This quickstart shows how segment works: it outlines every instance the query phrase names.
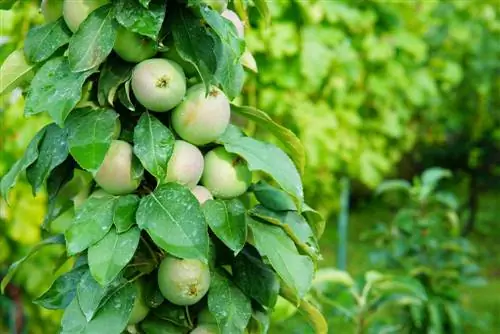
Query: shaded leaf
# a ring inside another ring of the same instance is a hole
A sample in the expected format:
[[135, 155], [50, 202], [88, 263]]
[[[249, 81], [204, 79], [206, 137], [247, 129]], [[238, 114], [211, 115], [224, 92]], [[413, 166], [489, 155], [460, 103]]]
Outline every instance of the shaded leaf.
[[282, 190], [278, 188], [272, 186], [265, 181], [259, 180], [257, 183], [252, 185], [249, 190], [253, 192], [260, 203], [269, 209], [277, 211], [297, 211], [296, 206], [294, 202], [288, 194]]
[[160, 306], [152, 310], [152, 313], [159, 319], [166, 320], [178, 326], [183, 327], [190, 327], [188, 319], [186, 315], [186, 308], [182, 306], [175, 305], [165, 300]]
[[135, 217], [138, 207], [140, 198], [138, 196], [133, 194], [128, 194], [130, 195], [120, 196], [115, 205], [113, 215], [113, 222], [115, 226], [118, 233], [122, 233], [128, 231], [135, 223]]
[[209, 200], [204, 203], [202, 207], [206, 220], [211, 229], [223, 243], [237, 254], [243, 247], [246, 241], [247, 234], [246, 217], [246, 210], [243, 204], [237, 199], [232, 199], [230, 200]]
[[19, 266], [27, 260], [39, 250], [44, 247], [52, 245], [64, 245], [64, 235], [56, 235], [51, 237], [50, 237], [41, 241], [32, 248], [27, 255], [23, 257], [17, 261], [11, 264], [8, 269], [7, 272], [3, 278], [0, 285], [2, 294], [4, 293], [5, 288], [10, 281], [12, 279], [19, 268]]
[[164, 20], [165, 19], [166, 1], [154, 1], [145, 6], [144, 3], [138, 3], [137, 1], [123, 0], [117, 0], [115, 4], [116, 16], [116, 20], [124, 27], [133, 32], [149, 37], [154, 40], [158, 40], [158, 36]]
[[77, 286], [83, 276], [89, 269], [85, 266], [74, 269], [62, 275], [55, 280], [48, 290], [35, 300], [34, 303], [48, 309], [65, 309], [69, 305], [76, 295]]
[[98, 101], [101, 106], [109, 105], [113, 107], [118, 88], [128, 80], [130, 79], [133, 66], [134, 65], [123, 61], [118, 57], [110, 56], [101, 69], [98, 85]]

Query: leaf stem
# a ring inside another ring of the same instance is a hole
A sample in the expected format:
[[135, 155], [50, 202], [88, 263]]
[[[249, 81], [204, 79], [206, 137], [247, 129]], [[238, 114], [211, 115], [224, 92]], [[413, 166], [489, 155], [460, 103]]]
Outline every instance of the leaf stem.
[[301, 300], [297, 298], [294, 292], [288, 287], [282, 285], [280, 289], [280, 295], [295, 305], [298, 305], [298, 309], [300, 313], [307, 317], [309, 321], [313, 326], [314, 330], [316, 334], [328, 334], [328, 325], [324, 317], [318, 309], [306, 300], [304, 299]]
[[149, 244], [145, 238], [141, 235], [141, 240], [148, 250], [148, 251], [153, 259], [156, 265], [159, 263], [158, 258], [156, 254]]
[[193, 328], [194, 326], [190, 316], [189, 310], [188, 306], [185, 306], [185, 311], [187, 320], [190, 328]]

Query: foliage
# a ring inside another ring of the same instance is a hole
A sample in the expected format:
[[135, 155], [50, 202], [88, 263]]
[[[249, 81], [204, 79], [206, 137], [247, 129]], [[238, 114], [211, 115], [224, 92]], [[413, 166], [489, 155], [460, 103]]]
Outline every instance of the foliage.
[[379, 193], [386, 196], [397, 194], [405, 200], [398, 204], [399, 208], [390, 224], [379, 224], [371, 231], [365, 233], [365, 237], [375, 240], [378, 249], [369, 254], [372, 262], [380, 268], [388, 269], [417, 279], [424, 287], [428, 300], [420, 305], [412, 305], [405, 309], [406, 327], [415, 332], [447, 332], [458, 333], [462, 332], [468, 318], [461, 304], [460, 295], [463, 286], [472, 286], [485, 283], [479, 272], [479, 267], [476, 262], [477, 253], [470, 241], [460, 235], [460, 225], [457, 213], [457, 199], [453, 193], [438, 189], [439, 180], [451, 177], [450, 171], [439, 168], [431, 168], [423, 172], [421, 177], [415, 179], [412, 185], [399, 181], [389, 181], [379, 186]]
[[[112, 52], [121, 28], [157, 45], [157, 59], [170, 48], [179, 55], [176, 71], [183, 71], [180, 64], [197, 69], [187, 80], [189, 86], [202, 82], [207, 89], [205, 102], [215, 94], [225, 94], [227, 104], [239, 94], [243, 86], [245, 41], [239, 36], [233, 24], [201, 1], [123, 1], [117, 0], [93, 9], [72, 34], [68, 28], [68, 10], [75, 9], [76, 1], [64, 1], [64, 16], [28, 30], [22, 51], [30, 72], [5, 62], [1, 73], [10, 73], [7, 88], [26, 81], [24, 115], [30, 117], [48, 116], [51, 122], [42, 126], [27, 145], [23, 155], [4, 173], [0, 183], [0, 195], [7, 200], [16, 189], [15, 184], [25, 175], [35, 197], [45, 186], [48, 205], [43, 225], [45, 238], [28, 255], [13, 263], [1, 281], [2, 291], [11, 287], [10, 280], [18, 275], [30, 256], [55, 248], [60, 256], [56, 264], [58, 278], [33, 302], [48, 309], [62, 312], [61, 333], [130, 332], [155, 333], [169, 325], [174, 333], [185, 333], [200, 325], [197, 318], [200, 311], [207, 307], [221, 333], [266, 333], [271, 312], [279, 294], [299, 306], [319, 334], [327, 333], [326, 322], [320, 312], [304, 298], [310, 288], [320, 254], [317, 242], [324, 228], [324, 220], [305, 202], [301, 174], [304, 169], [303, 148], [293, 133], [275, 123], [263, 111], [233, 104], [234, 113], [244, 114], [280, 139], [279, 146], [255, 139], [233, 124], [227, 124], [225, 132], [213, 143], [195, 148], [205, 154], [218, 146], [235, 155], [228, 165], [239, 178], [236, 166], [242, 166], [252, 172], [254, 183], [241, 197], [215, 198], [201, 204], [186, 184], [166, 181], [174, 148], [174, 133], [166, 109], [153, 113], [137, 100], [130, 77], [137, 67]], [[167, 255], [192, 264], [209, 277], [210, 287], [196, 300], [189, 298], [202, 290], [192, 272], [182, 276], [175, 270], [157, 270]], [[166, 275], [173, 280], [185, 280], [186, 289], [168, 286], [182, 296], [174, 302], [163, 292]], [[170, 89], [170, 72], [150, 79], [155, 89]], [[143, 301], [150, 311], [145, 319], [133, 324], [135, 306]], [[261, 12], [267, 13], [264, 1], [255, 1]], [[207, 177], [225, 178], [232, 175], [217, 175]], [[252, 192], [260, 184], [258, 197]], [[193, 302], [180, 305], [178, 300]], [[33, 270], [32, 277], [42, 271]]]
[[[492, 161], [496, 155], [472, 149], [486, 145], [498, 147], [497, 119], [499, 52], [497, 40], [500, 29], [496, 1], [467, 2], [461, 1], [441, 2], [437, 1], [395, 2], [365, 1], [361, 2], [337, 1], [271, 1], [270, 8], [273, 23], [270, 27], [261, 21], [249, 20], [248, 45], [259, 63], [259, 74], [249, 78], [244, 97], [246, 103], [271, 111], [274, 118], [298, 134], [306, 149], [308, 165], [311, 172], [303, 177], [309, 195], [325, 214], [338, 210], [339, 176], [346, 175], [356, 182], [371, 188], [376, 187], [387, 174], [395, 171], [394, 165], [409, 153], [416, 143], [423, 143], [429, 153], [420, 157], [421, 150], [411, 155], [414, 161], [439, 165], [449, 162], [457, 154], [466, 159], [488, 161], [489, 170], [495, 166]], [[436, 144], [449, 145], [452, 141], [456, 150], [444, 149]], [[414, 172], [411, 162], [408, 174]], [[435, 155], [442, 159], [435, 162]]]

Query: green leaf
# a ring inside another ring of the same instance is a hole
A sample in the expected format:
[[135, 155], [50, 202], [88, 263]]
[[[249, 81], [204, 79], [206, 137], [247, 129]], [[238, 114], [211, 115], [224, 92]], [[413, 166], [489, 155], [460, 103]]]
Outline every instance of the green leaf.
[[408, 193], [411, 188], [411, 184], [408, 181], [404, 180], [389, 180], [382, 182], [374, 191], [375, 195], [379, 195], [383, 193], [394, 191], [403, 191], [407, 193]]
[[72, 32], [68, 28], [62, 16], [58, 20], [44, 25], [32, 28], [27, 34], [24, 47], [24, 51], [27, 59], [33, 63], [38, 63], [44, 61], [49, 58], [59, 49], [63, 46], [69, 43]]
[[179, 6], [174, 8], [170, 17], [172, 21], [169, 28], [172, 33], [175, 47], [182, 59], [192, 64], [196, 69], [200, 75], [208, 91], [214, 80], [214, 76], [217, 69], [216, 42], [215, 38], [212, 34], [208, 33], [206, 28], [198, 17], [196, 17], [189, 9], [184, 9]]
[[190, 327], [189, 323], [187, 319], [186, 312], [187, 309], [183, 306], [175, 305], [165, 300], [160, 306], [152, 310], [152, 313], [159, 319], [166, 320], [178, 326], [183, 327]]
[[252, 306], [249, 298], [223, 274], [218, 272], [213, 272], [211, 278], [211, 283], [208, 295], [208, 308], [215, 318], [222, 334], [230, 334], [243, 333], [249, 322], [252, 312]]
[[76, 288], [77, 295], [78, 301], [80, 308], [84, 315], [87, 321], [91, 320], [97, 311], [101, 302], [105, 296], [108, 291], [108, 287], [102, 287], [93, 277], [90, 271], [86, 271], [79, 282]]
[[11, 8], [18, 0], [0, 0], [0, 9], [5, 10], [10, 10]]
[[14, 276], [19, 268], [19, 266], [27, 260], [39, 250], [44, 247], [52, 245], [64, 245], [64, 235], [56, 235], [51, 237], [50, 237], [41, 241], [37, 244], [30, 250], [28, 254], [19, 260], [11, 264], [8, 269], [7, 272], [3, 278], [0, 285], [1, 289], [1, 293], [3, 294], [5, 289], [7, 285]]
[[157, 40], [164, 20], [165, 19], [166, 5], [167, 1], [155, 1], [146, 6], [135, 1], [125, 0], [117, 0], [115, 4], [116, 16], [116, 20], [124, 27], [133, 32], [149, 37], [154, 40]]
[[89, 269], [85, 266], [74, 269], [62, 275], [55, 280], [48, 290], [39, 297], [33, 301], [36, 304], [48, 309], [56, 310], [57, 309], [65, 309], [69, 305], [76, 295], [77, 286], [83, 276]]
[[262, 334], [267, 334], [269, 330], [270, 324], [270, 318], [268, 314], [263, 311], [257, 310], [258, 311], [254, 311], [248, 327], [249, 333]]
[[318, 243], [311, 228], [302, 215], [295, 211], [273, 211], [261, 205], [258, 205], [250, 210], [249, 211], [249, 215], [251, 216], [281, 227], [300, 249], [300, 250], [308, 255], [315, 260], [320, 260], [321, 256], [319, 249]]
[[205, 218], [197, 200], [188, 188], [175, 183], [169, 183], [160, 186], [152, 193], [142, 198], [136, 215], [137, 223], [140, 228], [146, 230], [156, 244], [161, 248], [175, 256], [182, 258], [192, 258], [208, 261], [208, 236]]
[[140, 198], [138, 196], [133, 194], [128, 194], [130, 195], [120, 196], [115, 205], [113, 215], [113, 222], [116, 228], [117, 233], [122, 233], [128, 231], [135, 223], [135, 217], [138, 207]]
[[44, 127], [38, 132], [30, 142], [24, 153], [23, 157], [16, 162], [11, 168], [2, 178], [0, 182], [0, 197], [4, 198], [8, 203], [8, 194], [11, 188], [16, 184], [18, 176], [38, 159], [39, 152], [38, 148], [40, 143], [43, 139], [46, 133], [46, 128]]
[[264, 19], [267, 24], [269, 25], [271, 20], [271, 16], [266, 0], [254, 0], [254, 3], [258, 10], [260, 14]]
[[252, 298], [260, 304], [266, 307], [273, 308], [276, 303], [280, 286], [278, 278], [273, 269], [264, 263], [259, 255], [253, 247], [247, 246], [234, 260], [232, 265], [233, 279], [236, 285], [248, 296]]
[[216, 11], [211, 9], [205, 5], [200, 11], [202, 17], [206, 20], [207, 24], [211, 27], [217, 36], [216, 41], [217, 67], [215, 79], [221, 86], [224, 92], [228, 97], [231, 100], [240, 94], [243, 84], [244, 69], [239, 60], [245, 49], [245, 44], [244, 40], [239, 38], [237, 31], [233, 23], [223, 17]]
[[280, 227], [274, 226], [259, 222], [249, 219], [249, 226], [253, 234], [255, 245], [260, 254], [268, 259], [271, 265], [284, 282], [288, 285], [299, 298], [302, 298], [308, 291], [312, 283], [314, 268], [312, 260], [307, 256], [299, 254], [294, 243]]
[[186, 329], [175, 325], [168, 321], [155, 318], [149, 317], [140, 323], [140, 327], [144, 332], [146, 334], [186, 334]]
[[48, 60], [40, 69], [35, 76], [28, 91], [25, 108], [25, 115], [29, 116], [47, 111], [51, 117], [59, 126], [63, 126], [65, 120], [68, 115], [80, 100], [82, 93], [82, 87], [85, 81], [95, 71], [91, 70], [77, 73], [71, 71], [67, 58], [63, 57]]
[[113, 107], [118, 88], [128, 80], [129, 80], [132, 72], [133, 64], [122, 61], [119, 57], [114, 56], [110, 56], [101, 69], [98, 85], [98, 101], [101, 106], [109, 105]]
[[243, 137], [235, 138], [223, 142], [225, 149], [230, 152], [234, 153], [242, 157], [247, 163], [250, 170], [255, 171], [261, 171], [272, 177], [281, 187], [281, 188], [294, 197], [296, 203], [300, 207], [303, 201], [303, 189], [300, 176], [296, 168], [291, 160], [282, 150], [270, 143], [265, 143], [249, 137]]
[[130, 316], [137, 293], [136, 287], [132, 282], [124, 286], [113, 294], [97, 312], [90, 322], [87, 322], [86, 318], [82, 311], [76, 298], [71, 303], [65, 311], [62, 320], [62, 329], [61, 333], [66, 334], [74, 334], [78, 333], [82, 334], [105, 333], [120, 333], [126, 328], [128, 320]]
[[118, 116], [118, 115], [113, 109], [93, 109], [89, 107], [81, 109], [77, 109], [71, 114], [66, 123], [69, 133], [69, 145], [70, 153], [82, 168], [92, 173], [96, 173], [103, 161], [112, 141]]
[[42, 228], [46, 230], [49, 224], [73, 204], [69, 198], [65, 198], [64, 201], [67, 204], [62, 206], [58, 200], [58, 196], [62, 188], [73, 179], [74, 173], [74, 162], [72, 159], [68, 159], [51, 171], [47, 179], [46, 191], [48, 196], [47, 211], [43, 221]]
[[114, 12], [111, 4], [102, 6], [91, 12], [87, 18], [83, 21], [78, 29], [72, 37], [69, 43], [68, 54], [69, 64], [73, 72], [81, 72], [96, 68], [106, 59], [113, 49], [117, 34], [117, 25], [114, 19]]
[[263, 205], [269, 209], [277, 211], [296, 211], [297, 209], [295, 204], [289, 195], [285, 192], [277, 188], [272, 186], [264, 181], [260, 180], [255, 184], [252, 185], [250, 189], [255, 195], [257, 200]]
[[139, 0], [139, 2], [144, 8], [148, 8], [149, 4], [151, 0]]
[[137, 228], [133, 228], [124, 233], [118, 234], [114, 228], [113, 228], [99, 241], [88, 249], [88, 261], [91, 273], [98, 283], [105, 286], [114, 280], [121, 271], [130, 261], [133, 257], [139, 243], [140, 235], [140, 230]]
[[303, 174], [305, 166], [305, 150], [299, 138], [290, 130], [273, 121], [268, 114], [258, 109], [248, 106], [238, 106], [234, 104], [231, 104], [231, 111], [240, 115], [256, 123], [270, 132], [282, 143], [286, 151], [292, 159], [300, 173]]
[[67, 251], [68, 255], [73, 255], [83, 251], [103, 238], [109, 231], [113, 223], [113, 208], [116, 202], [116, 197], [109, 195], [99, 197], [91, 197], [87, 199], [81, 207], [77, 210], [75, 219], [70, 227], [65, 232]]
[[127, 80], [124, 85], [119, 88], [118, 93], [118, 98], [121, 104], [126, 108], [131, 111], [136, 111], [136, 109], [131, 97], [130, 90], [131, 80]]
[[45, 133], [38, 147], [38, 159], [26, 169], [27, 178], [32, 187], [34, 197], [53, 170], [67, 159], [69, 153], [68, 148], [67, 131], [52, 123], [45, 127]]
[[156, 118], [147, 112], [142, 114], [134, 130], [134, 152], [141, 162], [145, 169], [155, 177], [159, 184], [163, 183], [166, 177], [167, 164], [172, 156], [175, 138], [171, 131]]
[[304, 202], [302, 210], [302, 214], [306, 219], [309, 224], [313, 230], [316, 237], [319, 240], [323, 234], [326, 226], [326, 222], [322, 215], [317, 211], [312, 208]]
[[232, 199], [230, 200], [210, 200], [205, 202], [202, 207], [206, 220], [211, 229], [222, 242], [236, 254], [240, 252], [246, 241], [247, 234], [246, 217], [246, 209], [239, 199]]
[[36, 64], [28, 64], [25, 58], [23, 50], [19, 49], [12, 52], [3, 62], [0, 68], [0, 96], [4, 94], [8, 93], [17, 87], [28, 83], [32, 80], [35, 74]]

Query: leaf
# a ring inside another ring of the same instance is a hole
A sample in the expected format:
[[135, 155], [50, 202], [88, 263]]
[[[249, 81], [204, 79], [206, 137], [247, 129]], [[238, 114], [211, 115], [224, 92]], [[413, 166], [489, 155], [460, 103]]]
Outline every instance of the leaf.
[[160, 186], [152, 193], [142, 198], [136, 215], [137, 223], [140, 228], [146, 230], [156, 244], [161, 248], [175, 256], [182, 258], [192, 258], [208, 261], [208, 235], [206, 222], [201, 209], [197, 200], [188, 188], [175, 183], [168, 183]]
[[149, 317], [140, 323], [140, 327], [145, 334], [186, 334], [186, 329], [175, 325], [168, 321], [155, 318]]
[[24, 153], [23, 157], [16, 162], [11, 168], [2, 178], [0, 182], [0, 196], [8, 202], [8, 194], [10, 190], [16, 183], [18, 176], [31, 165], [37, 160], [39, 154], [38, 147], [44, 136], [46, 132], [46, 128], [44, 127], [35, 135], [28, 145]]
[[47, 211], [41, 228], [47, 230], [48, 225], [72, 204], [70, 200], [66, 199], [67, 206], [59, 205], [57, 198], [60, 191], [74, 176], [74, 162], [72, 159], [68, 159], [50, 172], [47, 181], [46, 189], [48, 197]]
[[315, 260], [320, 260], [321, 256], [319, 249], [318, 243], [312, 230], [308, 223], [306, 222], [305, 218], [295, 211], [273, 211], [261, 205], [258, 205], [250, 210], [249, 211], [249, 215], [251, 216], [281, 227], [300, 249], [302, 251]]
[[171, 131], [156, 118], [147, 112], [142, 114], [134, 130], [134, 152], [141, 162], [145, 169], [155, 177], [160, 185], [165, 180], [166, 176], [167, 165], [172, 155], [175, 142], [175, 138]]
[[102, 287], [93, 277], [90, 271], [86, 271], [79, 282], [76, 288], [77, 295], [78, 301], [79, 306], [87, 321], [91, 320], [97, 311], [102, 300], [105, 296], [108, 291], [107, 287]]
[[0, 0], [0, 9], [5, 10], [10, 10], [11, 8], [18, 0]]
[[270, 176], [288, 193], [294, 197], [296, 204], [300, 207], [303, 201], [303, 189], [301, 180], [298, 172], [293, 163], [287, 155], [277, 147], [272, 144], [259, 141], [249, 137], [243, 137], [235, 138], [222, 142], [227, 151], [234, 153], [242, 157], [247, 163], [250, 170], [255, 171], [262, 171]]
[[118, 93], [118, 98], [122, 105], [126, 108], [131, 111], [135, 111], [136, 110], [135, 106], [132, 101], [130, 91], [131, 80], [127, 80], [124, 85], [119, 88]]
[[142, 2], [141, 4], [136, 1], [124, 0], [117, 0], [115, 4], [116, 20], [123, 26], [129, 30], [138, 34], [149, 37], [154, 40], [157, 40], [164, 20], [165, 19], [166, 5], [167, 1], [155, 1], [145, 6]]
[[31, 28], [26, 37], [24, 48], [25, 55], [28, 60], [33, 63], [38, 63], [46, 60], [52, 56], [55, 52], [63, 46], [69, 43], [70, 38], [72, 34], [65, 22], [63, 17], [61, 17], [53, 22], [44, 25]]
[[63, 57], [58, 57], [49, 60], [42, 66], [35, 76], [28, 91], [25, 108], [25, 115], [29, 116], [47, 111], [51, 117], [59, 126], [63, 126], [66, 118], [73, 108], [78, 104], [82, 94], [82, 87], [85, 81], [95, 71], [91, 70], [75, 73], [71, 71], [67, 58]]
[[124, 286], [112, 295], [98, 311], [90, 322], [87, 322], [86, 318], [81, 309], [76, 298], [71, 303], [65, 311], [62, 320], [62, 329], [61, 333], [66, 334], [74, 334], [78, 333], [82, 334], [105, 333], [120, 333], [126, 328], [128, 320], [130, 316], [137, 293], [136, 287], [132, 282]]
[[246, 209], [239, 199], [232, 199], [230, 200], [210, 200], [205, 202], [202, 207], [206, 220], [211, 229], [223, 243], [237, 254], [243, 247], [246, 241], [247, 234], [246, 217]]
[[187, 319], [186, 313], [187, 309], [183, 306], [175, 305], [165, 300], [160, 306], [152, 310], [152, 313], [159, 319], [166, 320], [178, 326], [183, 327], [189, 327], [190, 325]]
[[238, 255], [234, 260], [232, 265], [233, 279], [236, 285], [248, 296], [252, 298], [260, 304], [266, 307], [273, 308], [276, 302], [280, 286], [278, 278], [274, 271], [269, 266], [262, 262], [262, 260], [254, 248], [250, 246], [246, 246]]
[[114, 12], [111, 4], [100, 7], [91, 12], [71, 38], [68, 49], [68, 57], [70, 66], [73, 72], [82, 72], [95, 68], [104, 62], [113, 49], [117, 34], [117, 25], [114, 19]]
[[218, 272], [214, 272], [211, 277], [211, 283], [208, 295], [208, 308], [215, 318], [222, 334], [228, 334], [243, 333], [249, 322], [252, 312], [251, 302], [240, 289], [233, 284], [226, 276]]
[[283, 145], [286, 151], [292, 159], [300, 173], [303, 174], [305, 166], [305, 150], [299, 138], [290, 130], [273, 121], [268, 114], [256, 108], [248, 106], [238, 106], [234, 104], [231, 104], [231, 111], [240, 115], [256, 123], [264, 128], [274, 135]]
[[115, 205], [113, 215], [113, 222], [116, 228], [117, 233], [122, 233], [128, 231], [135, 223], [135, 217], [138, 207], [140, 198], [138, 196], [133, 194], [128, 194], [130, 195], [120, 196]]
[[319, 240], [323, 234], [326, 226], [326, 222], [322, 215], [317, 211], [312, 208], [304, 202], [302, 210], [302, 214], [306, 219], [309, 224], [313, 230], [316, 237]]
[[105, 106], [108, 105], [113, 106], [118, 88], [128, 80], [130, 79], [133, 66], [134, 65], [123, 61], [118, 57], [114, 56], [110, 56], [101, 69], [98, 85], [98, 101], [101, 106]]
[[267, 258], [277, 273], [299, 298], [304, 297], [311, 285], [312, 281], [314, 268], [312, 260], [307, 256], [299, 254], [294, 243], [281, 228], [249, 219], [249, 226], [253, 234], [255, 245], [261, 255]]
[[68, 255], [73, 255], [83, 251], [103, 238], [109, 231], [113, 223], [113, 207], [117, 199], [109, 194], [101, 197], [89, 197], [77, 211], [75, 219], [65, 233], [67, 250]]
[[36, 64], [28, 64], [25, 58], [23, 50], [19, 49], [12, 52], [3, 62], [0, 68], [0, 96], [4, 94], [8, 93], [17, 87], [28, 83], [32, 80], [35, 74]]
[[231, 100], [240, 94], [243, 84], [243, 80], [244, 72], [243, 67], [239, 61], [245, 49], [245, 41], [239, 37], [236, 29], [233, 23], [223, 17], [216, 11], [211, 9], [207, 6], [203, 6], [200, 11], [201, 15], [216, 34], [216, 43], [217, 67], [215, 80], [222, 86], [224, 92], [228, 97]]
[[65, 309], [69, 305], [76, 295], [77, 286], [83, 276], [89, 269], [85, 266], [76, 268], [62, 275], [56, 279], [47, 291], [33, 301], [36, 304], [48, 309], [54, 310], [59, 309]]
[[389, 180], [382, 182], [375, 190], [375, 195], [380, 195], [380, 194], [392, 191], [403, 191], [407, 193], [408, 193], [411, 188], [411, 184], [408, 181], [404, 180]]
[[148, 8], [149, 4], [151, 0], [139, 0], [139, 2], [144, 8]]
[[69, 133], [69, 145], [70, 153], [82, 168], [92, 173], [96, 173], [103, 161], [109, 148], [114, 136], [116, 123], [119, 115], [112, 109], [93, 109], [88, 107], [81, 109], [77, 109], [71, 114], [66, 123]]
[[38, 159], [26, 169], [27, 178], [32, 187], [33, 196], [35, 196], [52, 171], [66, 160], [69, 154], [68, 150], [67, 131], [52, 123], [45, 127], [45, 133], [38, 147]]
[[39, 250], [44, 247], [52, 245], [64, 245], [64, 239], [63, 235], [56, 235], [51, 237], [50, 237], [41, 241], [32, 248], [27, 255], [23, 257], [17, 261], [11, 264], [8, 269], [7, 272], [3, 278], [0, 285], [1, 289], [1, 293], [3, 294], [5, 289], [7, 285], [14, 276], [19, 268], [19, 266], [27, 260]]
[[217, 69], [217, 57], [215, 52], [216, 46], [215, 37], [207, 31], [201, 20], [191, 13], [188, 9], [184, 9], [179, 6], [174, 8], [170, 17], [172, 21], [169, 28], [172, 33], [175, 47], [182, 59], [192, 64], [196, 69], [200, 75], [208, 91], [214, 81], [213, 77]]
[[263, 205], [269, 209], [277, 211], [296, 211], [297, 209], [295, 204], [289, 195], [285, 192], [277, 188], [272, 186], [264, 181], [260, 180], [255, 184], [253, 184], [249, 190], [255, 194], [257, 200]]
[[99, 241], [88, 249], [88, 261], [91, 273], [98, 283], [105, 286], [112, 282], [133, 257], [139, 243], [140, 236], [140, 232], [138, 228], [133, 228], [124, 233], [118, 234], [114, 228], [113, 228]]
[[268, 314], [267, 314], [263, 311], [258, 310], [254, 311], [248, 327], [249, 333], [262, 334], [267, 334], [269, 330], [270, 324], [270, 318]]
[[254, 0], [254, 3], [258, 10], [260, 14], [264, 19], [267, 25], [269, 25], [271, 20], [271, 16], [266, 0]]

